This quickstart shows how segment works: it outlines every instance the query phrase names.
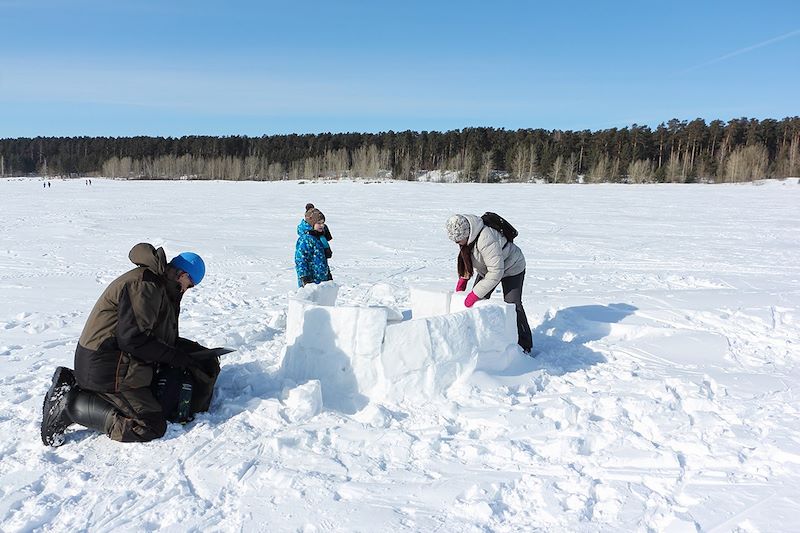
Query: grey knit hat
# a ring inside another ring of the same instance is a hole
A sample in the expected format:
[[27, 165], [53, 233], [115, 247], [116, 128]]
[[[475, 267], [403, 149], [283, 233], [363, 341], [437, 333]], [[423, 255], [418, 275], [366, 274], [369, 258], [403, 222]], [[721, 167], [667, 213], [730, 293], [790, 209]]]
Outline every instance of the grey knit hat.
[[470, 227], [468, 219], [459, 213], [448, 218], [446, 225], [447, 234], [449, 239], [455, 242], [458, 242], [468, 238], [470, 233]]

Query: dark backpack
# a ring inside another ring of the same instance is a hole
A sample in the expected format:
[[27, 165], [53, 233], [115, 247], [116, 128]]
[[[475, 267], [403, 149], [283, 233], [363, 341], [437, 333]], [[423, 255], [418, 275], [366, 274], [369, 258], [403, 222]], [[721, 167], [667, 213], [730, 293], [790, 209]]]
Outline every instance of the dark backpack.
[[187, 423], [194, 418], [191, 408], [192, 396], [194, 381], [190, 372], [184, 369], [166, 366], [162, 366], [157, 372], [152, 384], [153, 393], [157, 400], [161, 404], [164, 417], [171, 422]]
[[486, 212], [481, 217], [484, 225], [499, 231], [506, 238], [508, 242], [512, 242], [518, 235], [518, 231], [506, 220], [498, 214], [491, 212]]

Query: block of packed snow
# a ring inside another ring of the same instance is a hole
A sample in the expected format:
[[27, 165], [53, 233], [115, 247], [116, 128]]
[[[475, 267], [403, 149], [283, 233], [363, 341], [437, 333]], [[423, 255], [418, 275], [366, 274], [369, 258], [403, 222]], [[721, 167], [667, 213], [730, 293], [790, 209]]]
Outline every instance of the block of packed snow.
[[[456, 312], [419, 317], [417, 307], [413, 311], [414, 319], [397, 322], [389, 320], [389, 308], [381, 306], [363, 307], [318, 305], [309, 300], [297, 298], [290, 300], [287, 312], [286, 349], [282, 365], [283, 376], [299, 384], [314, 380], [319, 381], [324, 406], [353, 413], [369, 399], [389, 402], [422, 401], [445, 396], [450, 387], [468, 378], [479, 364], [482, 368], [503, 369], [509, 360], [502, 357], [509, 345], [516, 342], [516, 317], [514, 306], [497, 299], [479, 302], [472, 308]], [[417, 293], [424, 312], [439, 312], [452, 295], [447, 291], [426, 290]]]
[[284, 377], [300, 385], [315, 380], [319, 382], [321, 396], [323, 405], [329, 408], [349, 413], [355, 412], [361, 407], [367, 403], [364, 396], [359, 393], [359, 385], [351, 365], [352, 358], [345, 353], [333, 347], [323, 350], [297, 343], [286, 347], [281, 369]]
[[[450, 299], [448, 307], [450, 313], [461, 311], [468, 309], [465, 305], [464, 302], [470, 291], [461, 291], [463, 292], [450, 293]], [[481, 306], [490, 305], [498, 303], [504, 304], [502, 297], [493, 296], [495, 297], [488, 299], [481, 299], [474, 303], [472, 308], [476, 308]]]
[[377, 386], [381, 385], [384, 379], [382, 368], [380, 364], [380, 356], [384, 342], [385, 333], [388, 320], [388, 310], [383, 307], [365, 307], [360, 309], [357, 316], [354, 337], [352, 365], [353, 372], [359, 384], [359, 392], [366, 394]]
[[387, 314], [387, 320], [390, 322], [399, 322], [405, 320], [406, 318], [401, 310], [396, 307], [392, 306], [383, 306], [371, 305], [368, 307], [376, 308], [380, 308], [385, 310]]
[[[421, 400], [444, 396], [449, 388], [469, 377], [476, 367], [480, 356], [490, 357], [498, 355], [497, 348], [502, 353], [509, 344], [515, 342], [516, 331], [508, 329], [509, 309], [507, 304], [491, 304], [468, 311], [412, 320], [387, 326], [381, 360], [386, 381], [386, 388], [375, 393], [381, 400], [394, 402]], [[497, 329], [492, 332], [480, 331], [486, 326]]]
[[377, 381], [383, 379], [380, 367], [376, 362], [379, 358], [387, 320], [387, 310], [381, 307], [343, 307], [322, 306], [296, 299], [290, 300], [287, 312], [287, 345], [282, 364], [283, 375], [299, 384], [310, 380], [319, 380], [324, 404], [331, 407], [351, 405], [354, 397], [374, 388]]
[[336, 299], [338, 294], [339, 286], [335, 283], [331, 281], [318, 284], [309, 284], [296, 290], [295, 294], [289, 299], [289, 305], [287, 310], [286, 323], [287, 344], [289, 343], [301, 333], [302, 323], [302, 318], [301, 314], [304, 308], [304, 304], [312, 304], [331, 307], [335, 306]]
[[453, 292], [436, 288], [420, 286], [414, 286], [410, 288], [410, 295], [412, 311], [412, 318], [415, 319], [448, 314], [450, 311], [450, 302]]
[[337, 298], [339, 287], [334, 281], [328, 281], [317, 284], [311, 283], [306, 285], [298, 289], [295, 297], [318, 305], [329, 306], [334, 306]]
[[476, 322], [475, 332], [476, 336], [476, 344], [481, 352], [503, 352], [509, 344], [516, 343], [517, 337], [516, 310], [514, 304], [508, 304], [498, 299], [479, 302], [472, 308], [478, 311], [474, 315]]
[[302, 334], [304, 323], [304, 312], [308, 304], [308, 303], [302, 300], [294, 299], [289, 299], [288, 302], [286, 317], [286, 341], [287, 345], [292, 344], [296, 338]]

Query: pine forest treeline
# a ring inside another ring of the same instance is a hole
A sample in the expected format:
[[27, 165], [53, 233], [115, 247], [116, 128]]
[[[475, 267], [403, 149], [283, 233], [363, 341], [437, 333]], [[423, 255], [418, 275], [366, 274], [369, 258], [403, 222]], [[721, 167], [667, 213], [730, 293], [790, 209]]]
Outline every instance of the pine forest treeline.
[[772, 177], [800, 176], [800, 116], [780, 120], [743, 118], [728, 121], [672, 120], [653, 129], [643, 126], [595, 131], [568, 131], [533, 129], [508, 130], [489, 128], [472, 128], [443, 132], [398, 132], [216, 137], [212, 136], [160, 137], [49, 137], [0, 139], [0, 176], [40, 175], [49, 176], [101, 176], [146, 179], [175, 179], [277, 180], [328, 177], [375, 177], [414, 180], [431, 171], [449, 172], [460, 181], [490, 182], [544, 180], [550, 182], [692, 182], [696, 181], [737, 182]]

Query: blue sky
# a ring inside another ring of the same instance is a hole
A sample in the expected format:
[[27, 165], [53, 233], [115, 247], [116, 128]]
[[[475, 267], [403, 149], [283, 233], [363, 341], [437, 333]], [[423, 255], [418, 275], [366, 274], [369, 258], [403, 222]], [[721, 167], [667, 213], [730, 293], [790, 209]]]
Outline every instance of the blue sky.
[[576, 130], [658, 124], [669, 119], [781, 118], [800, 114], [800, 1], [585, 1], [537, 2], [411, 1], [243, 2], [90, 0], [0, 0], [0, 136], [251, 135], [356, 131], [445, 130], [474, 126]]

